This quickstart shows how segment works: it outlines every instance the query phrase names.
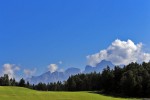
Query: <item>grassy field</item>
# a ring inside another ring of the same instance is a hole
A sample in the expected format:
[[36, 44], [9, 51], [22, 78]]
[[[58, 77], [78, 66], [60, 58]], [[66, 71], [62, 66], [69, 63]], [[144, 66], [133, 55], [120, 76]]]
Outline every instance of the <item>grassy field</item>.
[[86, 92], [42, 92], [28, 89], [19, 87], [0, 87], [0, 100], [137, 100], [135, 99], [115, 98], [101, 95], [99, 94], [90, 93]]

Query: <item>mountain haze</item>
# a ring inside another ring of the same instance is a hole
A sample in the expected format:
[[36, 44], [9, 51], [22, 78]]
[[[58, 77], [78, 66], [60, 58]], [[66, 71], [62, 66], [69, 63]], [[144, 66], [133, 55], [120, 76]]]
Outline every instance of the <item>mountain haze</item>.
[[37, 76], [32, 76], [31, 78], [27, 78], [26, 81], [28, 81], [32, 84], [38, 84], [40, 82], [44, 83], [48, 83], [53, 82], [62, 81], [62, 82], [68, 79], [69, 76], [74, 75], [82, 72], [81, 71], [81, 70], [77, 68], [69, 68], [63, 72], [60, 72], [56, 71], [51, 73], [49, 70], [48, 72], [41, 74], [43, 75]]
[[102, 61], [95, 66], [95, 67], [89, 65], [88, 64], [85, 68], [84, 74], [85, 73], [97, 72], [97, 73], [102, 71], [103, 69], [104, 68], [108, 66], [111, 68], [115, 67], [114, 66], [110, 61], [102, 60]]
[[[69, 68], [67, 69], [63, 72], [56, 71], [51, 73], [49, 70], [48, 72], [41, 74], [43, 75], [37, 76], [32, 76], [31, 78], [27, 78], [26, 81], [28, 81], [32, 84], [38, 84], [39, 82], [46, 83], [61, 81], [63, 82], [64, 81], [68, 79], [70, 77], [68, 76], [75, 75], [81, 73], [81, 70], [78, 68]], [[111, 68], [115, 67], [114, 66], [110, 61], [102, 60], [102, 61], [95, 66], [95, 67], [88, 65], [86, 66], [84, 71], [82, 72], [85, 73], [97, 72], [97, 73], [102, 71], [103, 69], [104, 68], [108, 66]]]

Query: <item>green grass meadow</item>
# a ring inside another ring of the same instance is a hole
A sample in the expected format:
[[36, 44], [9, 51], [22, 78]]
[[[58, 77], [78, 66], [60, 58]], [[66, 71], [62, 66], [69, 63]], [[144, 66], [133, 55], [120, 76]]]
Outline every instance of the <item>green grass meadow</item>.
[[4, 87], [0, 86], [0, 100], [138, 100], [136, 99], [121, 98], [117, 98], [106, 96], [105, 96], [98, 94], [91, 93], [85, 92], [44, 92], [32, 90], [24, 88], [18, 87]]

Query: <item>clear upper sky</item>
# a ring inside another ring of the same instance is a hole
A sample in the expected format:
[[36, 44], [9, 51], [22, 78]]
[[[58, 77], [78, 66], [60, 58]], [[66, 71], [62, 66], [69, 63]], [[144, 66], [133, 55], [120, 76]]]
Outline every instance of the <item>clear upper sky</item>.
[[59, 60], [63, 62], [58, 67], [65, 69], [69, 67], [77, 67], [83, 69], [87, 63], [86, 56], [97, 52], [108, 47], [114, 40], [118, 39], [126, 41], [126, 40], [130, 39], [136, 43], [142, 42], [146, 46], [146, 50], [149, 51], [150, 43], [150, 0], [1, 0], [0, 3], [0, 65], [2, 70], [2, 64], [8, 63], [15, 64], [21, 67], [21, 69], [32, 69], [37, 68], [37, 75], [46, 71], [48, 65], [53, 63], [58, 64]]

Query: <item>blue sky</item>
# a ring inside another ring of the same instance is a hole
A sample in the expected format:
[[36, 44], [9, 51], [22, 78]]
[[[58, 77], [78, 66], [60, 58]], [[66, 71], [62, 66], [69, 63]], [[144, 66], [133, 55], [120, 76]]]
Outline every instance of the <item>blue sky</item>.
[[[149, 40], [150, 34], [150, 0], [52, 0], [4, 0], [0, 2], [0, 65], [2, 70], [3, 64], [7, 63], [19, 65], [21, 69], [23, 74], [23, 69], [37, 69], [36, 76], [46, 71], [48, 65], [53, 63], [58, 64], [60, 69], [65, 69], [69, 67], [75, 67], [83, 69], [87, 62], [86, 56], [93, 54], [107, 48], [114, 40], [119, 39], [125, 41], [130, 39], [136, 44], [140, 42], [144, 43], [144, 50], [150, 53], [150, 44]], [[62, 65], [57, 63], [62, 60]]]

